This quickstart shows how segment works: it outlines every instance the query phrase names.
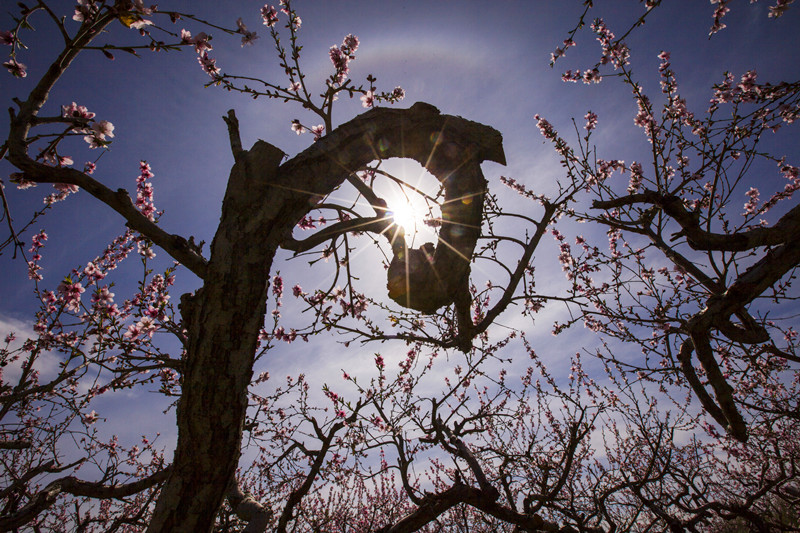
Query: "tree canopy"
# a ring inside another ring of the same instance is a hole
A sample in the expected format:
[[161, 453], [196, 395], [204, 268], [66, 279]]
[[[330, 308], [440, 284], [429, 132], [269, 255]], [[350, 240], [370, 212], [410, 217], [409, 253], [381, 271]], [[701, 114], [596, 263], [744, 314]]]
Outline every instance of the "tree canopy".
[[[800, 208], [792, 195], [800, 186], [794, 124], [800, 114], [800, 81], [791, 57], [768, 63], [769, 44], [741, 34], [763, 26], [788, 35], [797, 19], [787, 0], [754, 7], [713, 0], [701, 20], [711, 44], [727, 38], [767, 63], [767, 80], [751, 66], [739, 73], [714, 64], [715, 78], [683, 89], [681, 67], [671, 64], [682, 21], [659, 0], [603, 5], [577, 1], [549, 61], [553, 77], [603, 95], [623, 94], [629, 103], [618, 122], [566, 99], [525, 118], [526, 144], [544, 143], [553, 162], [545, 183], [519, 146], [478, 109], [449, 110], [459, 102], [418, 102], [409, 87], [382, 87], [374, 74], [355, 74], [366, 45], [352, 32], [325, 50], [325, 68], [303, 48], [308, 22], [324, 9], [285, 1], [221, 21], [135, 0], [81, 0], [69, 8], [42, 0], [19, 4], [2, 20], [9, 116], [0, 162], [11, 174], [3, 179], [0, 254], [9, 279], [0, 313], [0, 531], [371, 531], [800, 531], [800, 374], [795, 277], [800, 260]], [[232, 101], [219, 131], [190, 130], [201, 103], [181, 111], [177, 74], [163, 88], [190, 141], [171, 136], [184, 169], [211, 163], [209, 136], [225, 138], [228, 174], [218, 212], [200, 208], [212, 196], [187, 175], [159, 183], [159, 168], [145, 157], [166, 117], [146, 116], [133, 91], [121, 97], [104, 88], [106, 72], [131, 80], [195, 55], [207, 94]], [[227, 68], [224, 46], [244, 54], [271, 41], [276, 55], [259, 76]], [[300, 118], [281, 119], [286, 138], [248, 139], [281, 121], [235, 110], [246, 98]], [[66, 225], [85, 210], [97, 219], [70, 229], [82, 237], [58, 243], [44, 228], [52, 221]], [[150, 124], [147, 135], [126, 139], [112, 114]], [[123, 181], [125, 159], [135, 143], [136, 180]], [[162, 186], [176, 206], [155, 203]], [[640, 141], [631, 147], [621, 128], [632, 128]], [[195, 216], [210, 228], [208, 235], [188, 223]], [[638, 47], [660, 51], [635, 62]], [[30, 322], [9, 318], [26, 312], [35, 301]], [[515, 158], [532, 166], [520, 176]], [[84, 255], [86, 241], [99, 255]]]

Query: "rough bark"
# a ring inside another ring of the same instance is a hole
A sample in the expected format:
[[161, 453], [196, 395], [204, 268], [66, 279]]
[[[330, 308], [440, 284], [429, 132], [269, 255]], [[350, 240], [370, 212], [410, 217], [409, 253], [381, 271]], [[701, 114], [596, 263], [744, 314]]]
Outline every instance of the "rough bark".
[[187, 351], [182, 378], [182, 393], [177, 412], [178, 440], [171, 474], [161, 493], [148, 531], [209, 531], [238, 462], [243, 422], [247, 404], [247, 390], [251, 377], [259, 330], [263, 325], [270, 267], [282, 233], [275, 229], [276, 217], [281, 215], [282, 193], [271, 188], [284, 152], [260, 140], [247, 152], [240, 153], [231, 173], [222, 209], [220, 224], [213, 241], [203, 286], [186, 310], [191, 313]]

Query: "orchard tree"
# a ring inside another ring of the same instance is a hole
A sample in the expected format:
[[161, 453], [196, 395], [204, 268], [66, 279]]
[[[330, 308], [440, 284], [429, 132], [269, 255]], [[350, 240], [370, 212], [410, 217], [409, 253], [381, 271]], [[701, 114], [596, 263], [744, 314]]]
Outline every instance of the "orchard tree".
[[[543, 117], [535, 117], [565, 169], [554, 196], [531, 190], [525, 178], [501, 180], [530, 201], [524, 213], [506, 212], [481, 171], [482, 162], [506, 163], [501, 134], [489, 126], [446, 114], [423, 102], [400, 110], [403, 88], [380, 92], [372, 75], [359, 85], [349, 75], [361, 42], [352, 33], [329, 49], [330, 75], [326, 80], [308, 80], [301, 66], [301, 18], [288, 0], [260, 10], [286, 79], [281, 83], [223, 72], [217, 65], [207, 30], [238, 37], [246, 47], [259, 37], [240, 19], [230, 28], [135, 1], [80, 0], [68, 14], [41, 0], [31, 7], [20, 3], [11, 28], [0, 35], [12, 52], [4, 65], [16, 77], [28, 76], [23, 60], [33, 22], [53, 25], [65, 44], [28, 96], [13, 100], [8, 137], [0, 153], [17, 169], [2, 196], [7, 232], [1, 251], [25, 262], [39, 308], [30, 339], [5, 338], [0, 387], [1, 529], [114, 531], [455, 531], [798, 530], [800, 524], [798, 372], [792, 279], [799, 261], [797, 208], [791, 201], [800, 179], [791, 154], [772, 154], [763, 142], [800, 114], [799, 82], [759, 83], [754, 71], [719, 81], [709, 109], [694, 112], [680, 95], [667, 50], [660, 55], [661, 94], [648, 97], [629, 66], [631, 51], [600, 18], [590, 24], [602, 49], [596, 65], [564, 73], [565, 82], [596, 83], [611, 76], [631, 90], [639, 112], [632, 118], [652, 147], [649, 162], [599, 158], [592, 140], [600, 119], [589, 110], [584, 129], [571, 144]], [[300, 106], [315, 123], [294, 120], [291, 129], [314, 140], [294, 157], [261, 139], [245, 150], [234, 110], [224, 116], [234, 162], [211, 246], [165, 229], [154, 201], [153, 168], [141, 161], [135, 195], [105, 186], [99, 157], [78, 170], [71, 154], [85, 146], [100, 153], [111, 148], [115, 126], [77, 102], [48, 103], [50, 93], [79, 54], [144, 54], [192, 49], [213, 87]], [[117, 213], [122, 233], [99, 256], [68, 273], [54, 289], [42, 266], [48, 236], [34, 226], [79, 189]], [[344, 351], [354, 342], [403, 346], [404, 356], [395, 365], [373, 352], [368, 373], [342, 371], [343, 387], [311, 383], [303, 373], [278, 383], [265, 356], [280, 344], [293, 351], [333, 330], [345, 336]], [[100, 397], [154, 391], [175, 399], [176, 448], [164, 449], [154, 434], [130, 443], [106, 435], [94, 406]], [[571, 311], [553, 332], [566, 337], [573, 323], [584, 323], [601, 342], [599, 351], [572, 349], [568, 376], [556, 373], [538, 354], [528, 328], [490, 328], [503, 313], [532, 321], [548, 305]], [[328, 262], [334, 281], [321, 287], [291, 287], [292, 299], [306, 308], [301, 326], [286, 324], [284, 279], [275, 260], [280, 249]], [[437, 242], [414, 247], [383, 192], [389, 186], [428, 205]], [[568, 284], [562, 293], [537, 290], [534, 275], [549, 236], [554, 236]], [[366, 246], [385, 253], [386, 292], [369, 295], [361, 291], [355, 256]], [[393, 174], [385, 160], [413, 158], [436, 178], [439, 186], [428, 192]], [[29, 221], [12, 218], [15, 197], [42, 183], [56, 188]], [[119, 298], [116, 289], [133, 255], [144, 268], [130, 297]], [[368, 111], [341, 125], [334, 122], [332, 108], [348, 96]], [[786, 184], [774, 191], [754, 182], [753, 173], [775, 165]], [[186, 269], [200, 280], [196, 289], [172, 300], [169, 289]], [[551, 61], [561, 62], [588, 20], [592, 2]], [[649, 0], [624, 37], [634, 34], [660, 6]], [[577, 234], [575, 220], [604, 230], [608, 243]], [[723, 29], [727, 2], [719, 1], [711, 20], [713, 34]], [[120, 23], [144, 40], [131, 45], [109, 27]], [[162, 252], [175, 261], [157, 271], [154, 257]], [[508, 374], [523, 357], [531, 361], [519, 377]], [[779, 18], [790, 2], [778, 2], [769, 13]], [[492, 276], [481, 286], [479, 264]]]

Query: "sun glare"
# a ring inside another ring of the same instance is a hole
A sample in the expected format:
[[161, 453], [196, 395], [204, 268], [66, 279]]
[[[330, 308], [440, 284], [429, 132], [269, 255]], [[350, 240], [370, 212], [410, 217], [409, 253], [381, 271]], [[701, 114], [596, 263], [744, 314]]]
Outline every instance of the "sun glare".
[[388, 214], [396, 225], [403, 228], [408, 246], [418, 246], [426, 242], [437, 242], [438, 231], [426, 221], [440, 217], [440, 211], [434, 200], [440, 190], [437, 179], [429, 173], [418, 162], [408, 159], [392, 159], [381, 162], [381, 172], [392, 178], [391, 180], [382, 180], [376, 189], [376, 194], [387, 202]]
[[412, 237], [417, 231], [417, 227], [421, 222], [424, 215], [404, 199], [398, 199], [388, 205], [395, 224], [404, 228], [407, 237]]

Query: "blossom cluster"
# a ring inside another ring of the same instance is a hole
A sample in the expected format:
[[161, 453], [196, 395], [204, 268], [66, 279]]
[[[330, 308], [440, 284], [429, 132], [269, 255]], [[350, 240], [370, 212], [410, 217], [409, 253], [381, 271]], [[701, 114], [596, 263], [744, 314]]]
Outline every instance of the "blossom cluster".
[[274, 27], [278, 21], [277, 9], [273, 6], [265, 5], [261, 9], [261, 15], [263, 20], [263, 24], [269, 27]]
[[592, 31], [597, 35], [597, 40], [600, 41], [602, 54], [600, 61], [601, 65], [611, 63], [615, 70], [629, 64], [630, 52], [627, 46], [623, 43], [615, 40], [615, 35], [606, 25], [602, 19], [596, 19], [591, 26]]
[[582, 72], [581, 69], [569, 70], [565, 71], [562, 75], [562, 81], [575, 83], [580, 80], [582, 80], [584, 84], [596, 84], [602, 82], [602, 77], [596, 67], [591, 69], [588, 69]]
[[26, 65], [22, 63], [17, 61], [16, 58], [12, 58], [2, 64], [6, 67], [11, 74], [16, 77], [23, 78], [27, 76], [27, 69]]
[[537, 126], [541, 134], [547, 139], [553, 143], [557, 153], [566, 158], [570, 156], [571, 151], [566, 141], [558, 135], [558, 133], [549, 121], [537, 114], [533, 117], [537, 122]]
[[48, 237], [46, 233], [43, 230], [31, 237], [31, 241], [32, 243], [29, 251], [32, 255], [28, 262], [28, 278], [35, 281], [40, 281], [44, 278], [40, 273], [41, 267], [38, 263], [42, 258], [40, 251]]
[[334, 83], [341, 84], [346, 80], [349, 74], [349, 65], [350, 61], [355, 59], [355, 54], [360, 43], [357, 37], [349, 33], [343, 40], [341, 46], [334, 45], [330, 47], [329, 54], [330, 59], [335, 69], [335, 73], [333, 76]]
[[565, 54], [568, 49], [572, 47], [576, 44], [574, 40], [570, 38], [563, 41], [562, 46], [556, 48], [551, 55], [550, 62], [551, 66], [561, 57]]
[[91, 112], [84, 106], [80, 106], [76, 102], [72, 102], [69, 106], [62, 106], [62, 117], [71, 119], [75, 119], [76, 123], [72, 130], [79, 133], [85, 133], [84, 140], [93, 149], [101, 147], [106, 147], [112, 143], [106, 138], [114, 138], [114, 125], [110, 122], [106, 120], [99, 121], [95, 120], [96, 113]]
[[209, 56], [208, 51], [214, 49], [209, 42], [211, 37], [204, 32], [201, 32], [194, 36], [187, 30], [181, 29], [181, 43], [185, 45], [190, 45], [194, 47], [198, 57], [198, 62], [202, 68], [211, 78], [217, 80], [220, 76], [221, 70], [216, 65], [216, 59]]
[[152, 184], [149, 180], [154, 176], [148, 163], [144, 161], [140, 161], [140, 174], [136, 177], [137, 190], [137, 194], [135, 202], [136, 207], [150, 220], [155, 220], [160, 213], [157, 211], [153, 203], [153, 188]]
[[641, 163], [635, 161], [629, 166], [630, 175], [630, 179], [629, 184], [627, 188], [627, 192], [631, 194], [636, 193], [641, 186], [642, 182], [644, 178], [643, 173], [643, 168]]

